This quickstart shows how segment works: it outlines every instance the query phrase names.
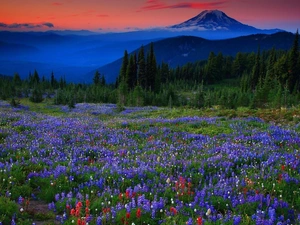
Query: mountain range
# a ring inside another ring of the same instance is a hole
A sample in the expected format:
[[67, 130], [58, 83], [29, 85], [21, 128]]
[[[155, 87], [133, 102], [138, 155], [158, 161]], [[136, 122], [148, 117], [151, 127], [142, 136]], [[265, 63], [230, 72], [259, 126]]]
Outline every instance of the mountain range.
[[[257, 52], [258, 47], [262, 50], [269, 50], [273, 48], [278, 49], [287, 50], [291, 48], [295, 35], [287, 32], [279, 32], [274, 34], [258, 34], [223, 40], [209, 40], [193, 36], [182, 36], [164, 39], [153, 43], [156, 60], [159, 63], [164, 62], [169, 64], [169, 66], [173, 68], [177, 66], [181, 66], [189, 62], [194, 62], [198, 60], [206, 60], [211, 52], [218, 54], [220, 51], [223, 55], [230, 56], [234, 56], [239, 52]], [[97, 69], [102, 74], [104, 74], [108, 82], [114, 82], [119, 73], [122, 64], [123, 58], [119, 59]], [[95, 71], [92, 71], [86, 75], [87, 80], [91, 80]], [[150, 44], [144, 46], [146, 54], [150, 49]], [[139, 48], [130, 53], [131, 54], [138, 54]]]
[[[129, 52], [136, 53], [142, 44], [147, 50], [149, 42], [154, 42], [155, 52], [158, 62], [163, 61], [167, 62], [172, 66], [181, 65], [189, 61], [205, 59], [210, 51], [221, 52], [224, 54], [234, 55], [237, 51], [256, 51], [259, 42], [262, 49], [275, 47], [285, 49], [289, 48], [291, 42], [286, 41], [291, 39], [293, 35], [291, 33], [283, 32], [274, 36], [265, 34], [273, 34], [281, 31], [277, 29], [267, 30], [261, 30], [241, 23], [232, 18], [228, 17], [224, 12], [216, 10], [206, 10], [194, 17], [182, 23], [167, 27], [152, 29], [118, 33], [96, 33], [84, 30], [78, 31], [73, 31], [19, 32], [0, 31], [0, 73], [12, 76], [17, 71], [23, 79], [36, 69], [40, 75], [49, 78], [53, 70], [56, 77], [65, 76], [67, 81], [78, 82], [92, 82], [91, 74], [97, 69], [104, 74], [109, 82], [113, 82], [119, 69], [120, 61], [125, 49]], [[270, 40], [264, 42], [264, 38]], [[255, 34], [261, 34], [257, 36], [252, 36]]]

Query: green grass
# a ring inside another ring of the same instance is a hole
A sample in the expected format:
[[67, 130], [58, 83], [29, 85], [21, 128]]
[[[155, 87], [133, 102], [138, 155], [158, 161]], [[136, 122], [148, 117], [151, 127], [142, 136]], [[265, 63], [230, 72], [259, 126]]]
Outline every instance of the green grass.
[[39, 103], [34, 103], [28, 100], [30, 99], [26, 98], [22, 98], [20, 102], [21, 105], [28, 106], [30, 110], [31, 111], [45, 114], [53, 116], [61, 116], [65, 114], [59, 107], [54, 105], [53, 102], [53, 100], [49, 99], [44, 99], [43, 102]]

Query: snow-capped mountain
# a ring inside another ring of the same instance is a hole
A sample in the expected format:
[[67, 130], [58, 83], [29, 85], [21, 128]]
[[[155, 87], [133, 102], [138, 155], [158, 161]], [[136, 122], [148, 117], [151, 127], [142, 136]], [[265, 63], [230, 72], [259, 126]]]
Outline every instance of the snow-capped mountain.
[[[266, 30], [261, 30], [251, 26], [242, 23], [228, 16], [223, 12], [218, 10], [205, 10], [196, 16], [182, 23], [174, 25], [168, 28], [186, 30], [210, 31], [220, 31], [243, 32], [251, 32], [256, 33], [260, 31], [268, 31]], [[272, 33], [280, 31], [279, 29], [275, 29], [273, 30], [267, 30]]]

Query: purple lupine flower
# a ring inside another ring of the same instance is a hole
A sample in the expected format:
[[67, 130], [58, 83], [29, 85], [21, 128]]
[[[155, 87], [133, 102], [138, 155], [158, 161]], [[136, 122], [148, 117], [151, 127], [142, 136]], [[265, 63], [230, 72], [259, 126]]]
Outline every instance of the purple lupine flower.
[[18, 204], [21, 205], [23, 204], [24, 200], [25, 199], [21, 196], [19, 196], [18, 200]]
[[186, 223], [188, 225], [193, 225], [193, 219], [191, 218], [190, 217]]
[[275, 208], [274, 210], [271, 206], [268, 210], [268, 215], [271, 223], [274, 223], [276, 220], [276, 215]]
[[60, 198], [60, 194], [59, 193], [55, 195], [55, 201], [58, 202]]
[[152, 209], [151, 214], [151, 218], [154, 219], [155, 217], [156, 212], [155, 209]]
[[233, 224], [235, 225], [239, 225], [241, 223], [241, 219], [242, 219], [240, 215], [236, 216], [233, 216]]
[[98, 216], [96, 221], [96, 225], [102, 225], [102, 218], [99, 216]]

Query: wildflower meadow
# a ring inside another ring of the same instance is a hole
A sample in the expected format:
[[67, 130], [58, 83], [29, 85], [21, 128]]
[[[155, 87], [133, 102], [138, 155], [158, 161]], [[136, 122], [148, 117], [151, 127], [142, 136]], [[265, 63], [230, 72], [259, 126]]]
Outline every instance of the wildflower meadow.
[[68, 224], [85, 225], [89, 224], [102, 225], [116, 224], [123, 225], [173, 224], [206, 225], [212, 224], [277, 225], [300, 224], [300, 124], [295, 115], [289, 122], [267, 121], [257, 115], [242, 117], [217, 114], [204, 116], [196, 111], [186, 113], [182, 108], [172, 115], [173, 109], [153, 107], [129, 107], [120, 113], [114, 104], [76, 104], [74, 109], [60, 106], [50, 106], [44, 112], [33, 110], [28, 106], [13, 107], [1, 100], [0, 110], [0, 224]]

